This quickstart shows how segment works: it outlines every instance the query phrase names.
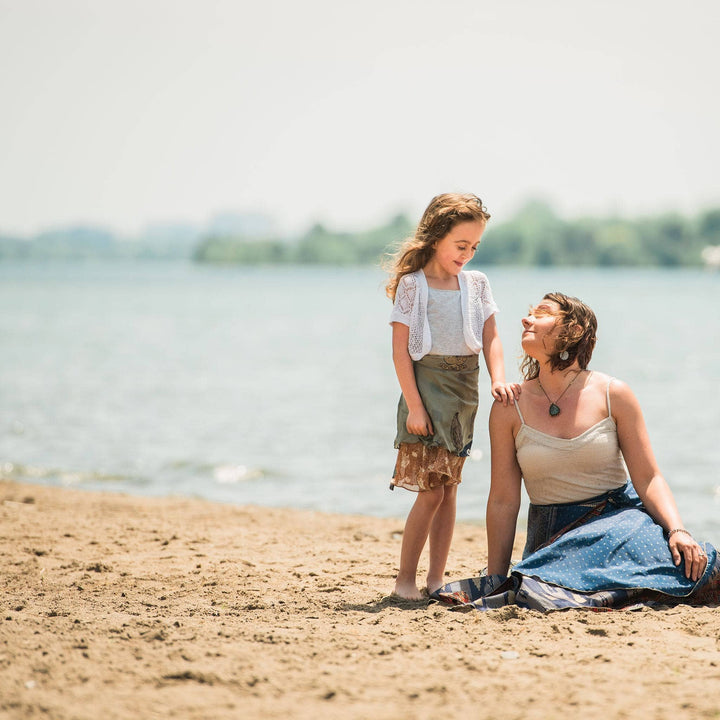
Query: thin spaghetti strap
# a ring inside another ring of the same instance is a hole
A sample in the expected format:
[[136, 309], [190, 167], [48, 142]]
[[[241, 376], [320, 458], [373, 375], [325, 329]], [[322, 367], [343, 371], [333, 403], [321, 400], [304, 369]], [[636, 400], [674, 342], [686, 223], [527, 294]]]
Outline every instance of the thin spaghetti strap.
[[525, 424], [524, 418], [520, 410], [519, 405], [516, 399], [513, 399], [514, 404], [518, 414], [521, 420], [522, 425], [526, 425]]
[[609, 389], [610, 391], [610, 385], [615, 378], [611, 377], [608, 381], [606, 391], [607, 404], [608, 414], [608, 418], [612, 417], [611, 407], [610, 394]]

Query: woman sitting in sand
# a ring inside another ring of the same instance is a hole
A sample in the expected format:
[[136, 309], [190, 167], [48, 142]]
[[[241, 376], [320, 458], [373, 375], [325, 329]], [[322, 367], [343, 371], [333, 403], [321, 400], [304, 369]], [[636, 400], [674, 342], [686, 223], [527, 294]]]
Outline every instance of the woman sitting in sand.
[[[491, 486], [487, 508], [488, 576], [450, 583], [432, 596], [439, 600], [483, 609], [511, 604], [542, 610], [572, 607], [624, 607], [642, 602], [714, 604], [720, 601], [720, 559], [714, 547], [697, 543], [683, 524], [671, 491], [656, 463], [638, 400], [626, 384], [588, 367], [596, 341], [596, 319], [592, 310], [578, 299], [551, 292], [522, 320], [523, 374], [522, 392], [515, 404], [494, 403], [490, 416], [492, 461]], [[522, 559], [508, 576], [521, 496], [522, 479], [530, 499], [526, 544]]]

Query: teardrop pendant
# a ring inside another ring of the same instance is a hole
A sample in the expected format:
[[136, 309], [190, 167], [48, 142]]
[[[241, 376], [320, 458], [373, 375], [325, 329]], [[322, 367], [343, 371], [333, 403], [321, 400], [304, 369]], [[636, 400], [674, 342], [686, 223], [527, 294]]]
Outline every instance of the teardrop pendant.
[[554, 417], [560, 414], [561, 410], [560, 409], [555, 403], [551, 403], [550, 407], [549, 408], [549, 415]]

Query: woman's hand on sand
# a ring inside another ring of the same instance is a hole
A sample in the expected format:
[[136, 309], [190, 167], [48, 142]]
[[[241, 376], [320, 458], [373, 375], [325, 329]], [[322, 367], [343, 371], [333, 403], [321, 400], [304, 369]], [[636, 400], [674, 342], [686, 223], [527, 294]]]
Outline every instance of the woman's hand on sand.
[[428, 414], [424, 407], [416, 410], [409, 410], [406, 426], [409, 433], [420, 436], [430, 436], [434, 434], [432, 423]]
[[511, 402], [518, 399], [521, 393], [521, 388], [519, 383], [493, 382], [491, 386], [491, 393], [495, 400], [506, 406]]
[[687, 578], [696, 581], [701, 577], [705, 570], [707, 563], [707, 555], [703, 549], [690, 535], [683, 532], [677, 532], [672, 535], [668, 541], [669, 546], [675, 565], [678, 566], [684, 561], [684, 573]]

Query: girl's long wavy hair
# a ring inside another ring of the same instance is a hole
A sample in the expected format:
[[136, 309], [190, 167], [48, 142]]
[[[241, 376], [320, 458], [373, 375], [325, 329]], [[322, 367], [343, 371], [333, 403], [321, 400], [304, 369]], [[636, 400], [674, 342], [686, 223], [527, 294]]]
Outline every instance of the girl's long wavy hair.
[[[556, 302], [560, 309], [556, 320], [560, 330], [555, 347], [550, 356], [550, 366], [553, 371], [561, 371], [572, 365], [576, 359], [582, 371], [586, 369], [591, 359], [597, 338], [597, 319], [592, 309], [577, 298], [558, 292], [544, 294], [543, 299]], [[525, 380], [531, 380], [538, 377], [540, 366], [538, 361], [525, 354], [520, 367]], [[562, 360], [559, 355], [565, 351], [569, 354], [566, 360]]]
[[464, 222], [479, 221], [485, 223], [490, 217], [480, 198], [473, 194], [446, 193], [434, 197], [426, 209], [414, 234], [402, 242], [397, 252], [388, 256], [383, 264], [391, 276], [386, 286], [386, 295], [394, 301], [399, 281], [405, 275], [423, 268], [433, 256], [436, 243], [444, 238], [457, 225]]

